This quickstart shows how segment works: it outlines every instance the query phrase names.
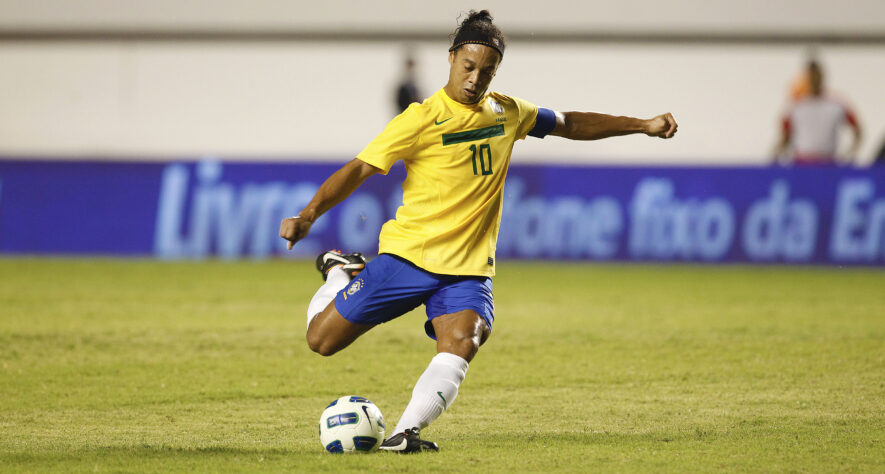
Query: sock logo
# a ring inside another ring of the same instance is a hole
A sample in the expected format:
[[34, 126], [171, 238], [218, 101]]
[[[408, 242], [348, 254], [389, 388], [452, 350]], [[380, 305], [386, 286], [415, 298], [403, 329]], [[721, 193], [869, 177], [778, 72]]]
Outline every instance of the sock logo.
[[447, 402], [445, 398], [442, 394], [441, 391], [438, 391], [437, 393], [442, 400], [443, 401], [444, 409], [447, 408]]

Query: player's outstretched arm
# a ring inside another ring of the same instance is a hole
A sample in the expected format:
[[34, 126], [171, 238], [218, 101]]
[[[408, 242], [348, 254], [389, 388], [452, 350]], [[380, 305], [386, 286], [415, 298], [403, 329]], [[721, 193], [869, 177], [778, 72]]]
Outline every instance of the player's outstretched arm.
[[556, 112], [556, 124], [551, 134], [574, 140], [593, 140], [637, 133], [643, 133], [650, 136], [665, 138], [672, 138], [677, 130], [677, 124], [672, 114], [668, 113], [648, 119], [609, 115], [589, 112]]
[[280, 237], [288, 241], [287, 248], [291, 250], [296, 242], [306, 237], [313, 222], [327, 211], [345, 199], [351, 194], [369, 177], [381, 171], [381, 170], [358, 159], [353, 159], [330, 176], [320, 187], [308, 205], [296, 216], [283, 219], [280, 229]]

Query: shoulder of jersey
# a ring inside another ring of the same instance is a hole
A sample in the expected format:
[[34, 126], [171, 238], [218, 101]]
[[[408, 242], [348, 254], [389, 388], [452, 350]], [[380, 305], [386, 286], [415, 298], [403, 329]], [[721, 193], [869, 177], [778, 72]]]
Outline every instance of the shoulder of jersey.
[[492, 91], [491, 93], [490, 91], [486, 100], [492, 99], [493, 100], [504, 106], [507, 106], [515, 104], [515, 102], [513, 98], [507, 95], [503, 94], [499, 92]]
[[419, 113], [427, 107], [426, 100], [425, 98], [425, 102], [420, 103], [416, 102], [411, 103], [403, 112], [403, 114], [410, 114]]
[[495, 99], [495, 100], [502, 101], [512, 102], [512, 98], [509, 96], [500, 92], [496, 91], [489, 91], [488, 96]]
[[436, 113], [439, 106], [436, 101], [431, 101], [432, 97], [427, 97], [423, 102], [419, 103], [411, 103], [404, 113], [411, 114], [418, 116], [425, 116], [429, 115], [431, 116]]

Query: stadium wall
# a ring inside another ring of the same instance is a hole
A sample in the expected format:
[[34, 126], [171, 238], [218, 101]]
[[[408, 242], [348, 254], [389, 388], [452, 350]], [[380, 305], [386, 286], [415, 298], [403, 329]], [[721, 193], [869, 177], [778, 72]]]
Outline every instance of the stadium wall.
[[486, 7], [498, 20], [512, 30], [574, 30], [681, 31], [691, 30], [764, 32], [777, 30], [800, 31], [814, 30], [828, 33], [880, 31], [885, 22], [879, 0], [776, 0], [745, 0], [738, 4], [721, 0], [670, 0], [665, 8], [645, 0], [621, 0], [617, 2], [577, 2], [573, 0], [547, 0], [543, 3], [532, 0], [453, 0], [445, 2], [417, 2], [406, 0], [385, 0], [374, 2], [346, 0], [326, 0], [321, 2], [302, 0], [154, 0], [150, 2], [121, 2], [117, 0], [43, 0], [36, 2], [0, 0], [0, 28], [59, 29], [201, 29], [275, 30], [284, 29], [354, 31], [421, 31], [453, 28], [459, 12]]
[[[442, 86], [447, 76], [446, 41], [459, 12], [473, 6], [468, 2], [212, 2], [117, 2], [110, 0], [22, 2], [0, 1], [0, 155], [30, 157], [170, 160], [181, 156], [232, 159], [290, 160], [295, 155], [330, 161], [356, 154], [393, 117], [393, 88], [400, 78], [404, 54], [411, 49], [418, 62], [419, 84], [426, 96]], [[492, 88], [553, 108], [645, 116], [672, 110], [681, 124], [679, 138], [665, 143], [631, 136], [589, 144], [554, 139], [525, 143], [514, 157], [516, 163], [691, 164], [738, 165], [768, 163], [791, 82], [796, 78], [810, 46], [818, 48], [830, 85], [855, 105], [867, 133], [860, 155], [862, 163], [870, 163], [885, 134], [885, 99], [879, 78], [885, 77], [885, 2], [748, 1], [740, 3], [678, 0], [661, 9], [636, 0], [608, 3], [512, 0], [487, 3], [513, 40]]]
[[[331, 161], [358, 153], [394, 116], [393, 97], [406, 44], [392, 42], [364, 44], [232, 44], [101, 44], [25, 45], [0, 43], [0, 152], [5, 155], [167, 160], [178, 156], [257, 157], [264, 160], [280, 160], [303, 155]], [[790, 83], [797, 75], [806, 54], [802, 46], [672, 46], [559, 44], [538, 46], [516, 43], [510, 49], [492, 88], [559, 110], [588, 110], [645, 117], [672, 110], [681, 125], [678, 139], [666, 143], [632, 136], [586, 144], [557, 139], [525, 142], [514, 156], [517, 162], [617, 163], [758, 164], [770, 161]], [[876, 77], [885, 77], [885, 47], [833, 47], [821, 51], [830, 83], [854, 104], [868, 134], [860, 154], [864, 163], [871, 162], [885, 129], [885, 93]], [[440, 42], [412, 44], [419, 65], [421, 90], [430, 95], [443, 85], [448, 76], [445, 37]]]
[[[726, 262], [885, 266], [885, 168], [858, 169], [829, 167], [787, 168], [668, 167], [648, 168], [513, 165], [509, 171], [497, 254], [499, 258], [722, 263]], [[338, 167], [332, 164], [226, 163], [213, 160], [175, 163], [17, 160], [0, 160], [0, 253], [7, 255], [45, 254], [147, 256], [169, 259], [308, 257], [333, 246], [372, 254], [377, 251], [377, 237], [382, 223], [393, 217], [401, 201], [401, 183], [405, 174], [401, 163], [387, 176], [371, 177], [357, 192], [314, 224], [311, 235], [289, 252], [277, 234], [281, 217], [294, 215], [310, 200], [323, 180]]]

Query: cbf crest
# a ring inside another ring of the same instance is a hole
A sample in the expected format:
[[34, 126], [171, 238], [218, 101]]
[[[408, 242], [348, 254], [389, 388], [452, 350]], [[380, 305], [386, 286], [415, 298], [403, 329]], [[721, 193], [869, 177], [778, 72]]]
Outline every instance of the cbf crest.
[[496, 101], [495, 100], [490, 98], [488, 102], [493, 111], [500, 115], [504, 115], [504, 108]]
[[364, 287], [364, 281], [360, 278], [356, 278], [350, 285], [347, 289], [346, 294], [351, 296]]

